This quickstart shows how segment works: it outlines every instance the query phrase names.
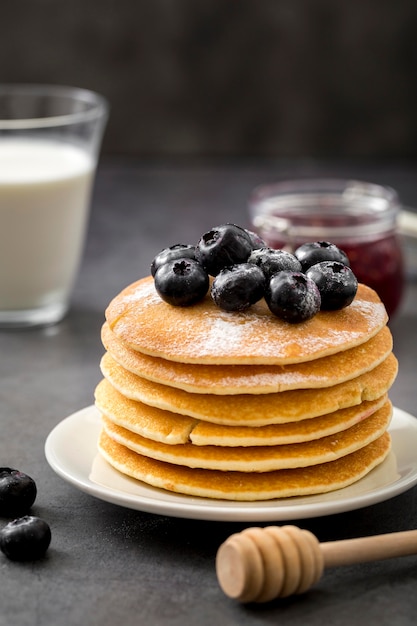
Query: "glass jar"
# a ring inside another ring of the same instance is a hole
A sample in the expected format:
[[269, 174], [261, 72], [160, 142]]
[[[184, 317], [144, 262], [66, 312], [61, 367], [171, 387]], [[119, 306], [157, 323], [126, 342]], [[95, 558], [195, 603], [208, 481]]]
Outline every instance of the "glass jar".
[[272, 248], [284, 248], [292, 252], [301, 244], [312, 241], [328, 241], [336, 244], [348, 254], [352, 269], [360, 282], [367, 284], [377, 292], [391, 316], [400, 304], [404, 286], [404, 267], [402, 251], [396, 230], [397, 218], [401, 205], [396, 191], [389, 187], [353, 180], [325, 179], [301, 179], [259, 186], [252, 192], [249, 201], [249, 211], [252, 227]]

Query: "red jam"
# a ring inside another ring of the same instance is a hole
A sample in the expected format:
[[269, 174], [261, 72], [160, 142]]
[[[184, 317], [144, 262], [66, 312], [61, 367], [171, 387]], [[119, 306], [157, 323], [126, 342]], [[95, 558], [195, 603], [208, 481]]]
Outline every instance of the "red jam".
[[[393, 315], [401, 301], [404, 284], [404, 270], [402, 252], [395, 230], [399, 204], [395, 192], [388, 188], [353, 181], [323, 180], [295, 181], [257, 188], [251, 199], [250, 207], [252, 226], [270, 247], [284, 248], [292, 252], [300, 245], [308, 241], [328, 241], [336, 244], [348, 255], [352, 269], [360, 282], [367, 284], [376, 291], [385, 305], [389, 315]], [[353, 190], [346, 201], [346, 189]]]

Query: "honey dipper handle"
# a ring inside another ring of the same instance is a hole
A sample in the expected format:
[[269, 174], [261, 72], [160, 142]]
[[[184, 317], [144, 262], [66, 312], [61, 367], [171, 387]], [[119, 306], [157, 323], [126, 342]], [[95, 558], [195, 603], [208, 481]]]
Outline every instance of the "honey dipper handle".
[[417, 554], [417, 530], [406, 531], [339, 541], [321, 543], [320, 546], [324, 559], [324, 563], [325, 567], [331, 567], [380, 560], [409, 555]]

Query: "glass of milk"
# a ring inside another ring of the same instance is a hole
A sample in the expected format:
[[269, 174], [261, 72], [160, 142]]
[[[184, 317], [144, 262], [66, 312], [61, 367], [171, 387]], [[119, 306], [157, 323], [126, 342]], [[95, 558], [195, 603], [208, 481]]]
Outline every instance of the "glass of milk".
[[103, 97], [91, 91], [69, 87], [34, 85], [0, 85], [0, 327], [26, 327], [52, 324], [61, 320], [67, 312], [74, 283], [76, 279], [82, 256], [87, 226], [92, 188], [102, 138], [108, 115], [108, 103]]

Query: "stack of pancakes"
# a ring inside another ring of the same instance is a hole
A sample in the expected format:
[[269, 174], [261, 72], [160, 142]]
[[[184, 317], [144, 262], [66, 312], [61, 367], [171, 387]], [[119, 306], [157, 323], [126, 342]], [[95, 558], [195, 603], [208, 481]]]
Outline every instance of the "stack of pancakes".
[[361, 284], [352, 305], [338, 311], [321, 312], [306, 322], [290, 324], [273, 316], [263, 300], [242, 313], [221, 311], [208, 296], [201, 303], [185, 308], [168, 305], [156, 293], [152, 277], [147, 277], [127, 287], [108, 306], [101, 339], [106, 350], [101, 362], [103, 378], [96, 388], [95, 400], [103, 422], [98, 446], [101, 455], [118, 471], [153, 486], [189, 495], [232, 500], [251, 501], [321, 493], [341, 488], [359, 480], [385, 459], [390, 449], [389, 425], [393, 409], [387, 393], [395, 378], [397, 370], [385, 308], [374, 291]]

